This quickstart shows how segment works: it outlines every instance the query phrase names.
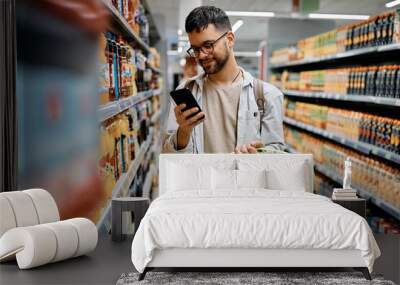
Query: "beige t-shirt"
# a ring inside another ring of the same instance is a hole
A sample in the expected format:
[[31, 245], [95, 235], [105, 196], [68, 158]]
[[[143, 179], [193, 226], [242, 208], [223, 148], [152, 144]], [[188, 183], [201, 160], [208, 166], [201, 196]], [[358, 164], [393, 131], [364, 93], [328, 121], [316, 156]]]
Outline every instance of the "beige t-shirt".
[[230, 153], [234, 151], [236, 144], [237, 117], [239, 102], [242, 86], [243, 77], [241, 76], [231, 86], [218, 86], [209, 79], [207, 78], [204, 79], [203, 102], [202, 107], [206, 117], [203, 128], [204, 142], [204, 153]]

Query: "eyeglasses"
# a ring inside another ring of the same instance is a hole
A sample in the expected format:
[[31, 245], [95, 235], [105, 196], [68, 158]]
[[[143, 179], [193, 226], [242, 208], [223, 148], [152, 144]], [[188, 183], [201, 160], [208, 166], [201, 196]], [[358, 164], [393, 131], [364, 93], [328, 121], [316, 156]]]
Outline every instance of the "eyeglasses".
[[228, 31], [223, 34], [217, 39], [213, 41], [210, 41], [206, 43], [200, 47], [190, 47], [187, 51], [188, 55], [192, 57], [198, 57], [200, 53], [200, 51], [207, 55], [213, 53], [214, 49], [214, 45], [221, 39], [225, 36], [226, 36], [229, 31]]

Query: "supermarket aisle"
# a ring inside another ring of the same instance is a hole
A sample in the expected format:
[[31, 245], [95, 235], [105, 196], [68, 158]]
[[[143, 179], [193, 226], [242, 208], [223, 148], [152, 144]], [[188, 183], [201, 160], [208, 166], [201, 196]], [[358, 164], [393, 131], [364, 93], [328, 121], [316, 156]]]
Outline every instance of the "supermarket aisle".
[[367, 20], [343, 26], [328, 32], [298, 41], [295, 47], [273, 51], [271, 59], [273, 71], [270, 81], [279, 86], [285, 95], [285, 126], [286, 142], [291, 148], [291, 152], [314, 153], [316, 175], [315, 186], [316, 192], [331, 197], [333, 187], [341, 186], [343, 174], [343, 161], [350, 156], [353, 171], [352, 184], [360, 196], [368, 200], [368, 221], [375, 232], [400, 234], [400, 186], [399, 182], [400, 148], [400, 129], [399, 110], [400, 102], [399, 35], [399, 12], [394, 10], [375, 15]]
[[[179, 22], [178, 30], [171, 31], [179, 9], [191, 10], [176, 3], [175, 9], [165, 7], [160, 1], [104, 1], [98, 7], [98, 20], [96, 27], [84, 22], [77, 26], [55, 7], [43, 7], [21, 3], [17, 12], [17, 29], [19, 41], [17, 91], [18, 118], [19, 142], [19, 188], [38, 187], [47, 188], [56, 198], [63, 218], [79, 215], [89, 217], [105, 232], [110, 230], [110, 199], [119, 196], [156, 196], [158, 155], [161, 149], [161, 133], [164, 128], [169, 91], [183, 78], [193, 76], [201, 71], [194, 58], [186, 56], [188, 41]], [[285, 140], [296, 152], [313, 152], [317, 171], [316, 188], [319, 193], [340, 184], [344, 158], [351, 156], [354, 169], [353, 185], [370, 203], [370, 225], [378, 231], [398, 232], [400, 213], [400, 195], [398, 189], [400, 125], [398, 114], [400, 90], [399, 49], [399, 15], [397, 9], [389, 9], [383, 12], [380, 5], [371, 5], [367, 19], [356, 22], [344, 20], [288, 18], [278, 15], [267, 17], [265, 26], [256, 24], [251, 16], [244, 16], [245, 22], [234, 13], [229, 13], [236, 28], [238, 63], [257, 76], [278, 86], [285, 95], [284, 112]], [[75, 171], [88, 165], [92, 166], [83, 179], [73, 179]], [[285, 32], [293, 27], [293, 23], [305, 29], [293, 30], [290, 35]], [[221, 8], [231, 9], [229, 1], [222, 1]], [[73, 145], [60, 144], [69, 139], [77, 143]], [[35, 38], [46, 44], [38, 49]], [[287, 38], [277, 37], [279, 27]], [[76, 200], [81, 194], [92, 196], [82, 200]], [[357, 4], [347, 4], [349, 9], [357, 10]], [[275, 49], [284, 43], [292, 45], [286, 48]], [[88, 37], [81, 32], [89, 32], [97, 37]], [[72, 10], [76, 17], [82, 16], [80, 11]], [[65, 53], [64, 44], [68, 44], [72, 47]], [[254, 49], [257, 53], [245, 52], [245, 48]], [[38, 24], [38, 17], [49, 25]], [[265, 9], [262, 3], [254, 0], [261, 9]], [[159, 15], [165, 11], [168, 19]], [[52, 25], [60, 30], [48, 29]], [[318, 147], [309, 148], [310, 143]], [[323, 10], [322, 6], [313, 8]]]
[[389, 260], [398, 261], [400, 255], [398, 249], [400, 226], [400, 185], [399, 181], [400, 159], [400, 124], [399, 109], [400, 105], [399, 32], [399, 11], [394, 10], [374, 16], [367, 20], [343, 26], [331, 31], [298, 41], [296, 46], [289, 48], [273, 51], [271, 59], [271, 82], [280, 87], [285, 95], [285, 138], [291, 152], [313, 153], [315, 164], [315, 191], [330, 198], [334, 187], [341, 187], [345, 159], [349, 157], [352, 163], [352, 187], [357, 189], [358, 195], [367, 200], [367, 219], [373, 231], [381, 234], [377, 236], [382, 252], [382, 259], [377, 261], [377, 270], [393, 280], [399, 283], [398, 265], [390, 264]]
[[[376, 261], [376, 272], [395, 282], [400, 283], [400, 89], [400, 5], [387, 8], [386, 1], [305, 0], [301, 1], [250, 0], [244, 1], [222, 0], [171, 1], [157, 0], [75, 0], [80, 5], [62, 6], [68, 2], [39, 0], [25, 1], [5, 0], [14, 5], [16, 14], [9, 17], [15, 22], [15, 29], [16, 43], [4, 40], [10, 51], [7, 72], [15, 83], [15, 90], [5, 83], [0, 85], [1, 96], [0, 103], [12, 110], [2, 125], [2, 137], [10, 138], [12, 147], [1, 145], [3, 153], [9, 154], [6, 159], [0, 158], [3, 165], [12, 160], [7, 179], [1, 177], [2, 191], [38, 188], [47, 189], [57, 202], [62, 219], [84, 216], [94, 222], [101, 238], [97, 249], [88, 256], [48, 265], [28, 271], [18, 271], [14, 262], [0, 266], [1, 277], [6, 284], [49, 284], [55, 281], [77, 284], [114, 284], [121, 273], [133, 271], [130, 255], [130, 240], [119, 243], [111, 242], [111, 200], [118, 197], [146, 197], [152, 202], [158, 195], [158, 161], [161, 150], [163, 132], [166, 128], [169, 94], [179, 83], [204, 71], [197, 56], [214, 52], [214, 45], [225, 45], [225, 36], [215, 37], [200, 47], [192, 46], [184, 26], [184, 19], [191, 10], [200, 5], [216, 5], [228, 13], [235, 39], [234, 54], [239, 65], [254, 76], [278, 87], [284, 95], [282, 110], [285, 142], [289, 153], [313, 153], [315, 174], [314, 192], [331, 198], [334, 189], [343, 187], [344, 161], [350, 159], [352, 171], [351, 186], [366, 203], [366, 219], [382, 251], [382, 257]], [[122, 229], [124, 233], [133, 234], [134, 214], [124, 212]], [[351, 211], [353, 200], [346, 197], [341, 202], [348, 202]], [[258, 116], [253, 112], [248, 120]], [[88, 10], [94, 18], [87, 17]]]
[[[145, 4], [138, 1], [124, 1], [124, 5], [109, 1], [77, 1], [80, 5], [64, 7], [64, 2], [45, 3], [23, 1], [16, 3], [17, 53], [17, 82], [16, 107], [19, 111], [15, 128], [18, 132], [18, 189], [35, 188], [41, 187], [49, 191], [56, 200], [62, 219], [80, 216], [90, 218], [102, 232], [109, 232], [111, 223], [111, 198], [119, 196], [142, 196], [150, 198], [157, 184], [157, 159], [160, 152], [162, 119], [166, 105], [162, 76], [160, 52], [154, 47], [159, 39], [158, 29], [148, 27], [153, 24], [151, 16], [145, 14]], [[94, 18], [85, 17], [90, 10]]]

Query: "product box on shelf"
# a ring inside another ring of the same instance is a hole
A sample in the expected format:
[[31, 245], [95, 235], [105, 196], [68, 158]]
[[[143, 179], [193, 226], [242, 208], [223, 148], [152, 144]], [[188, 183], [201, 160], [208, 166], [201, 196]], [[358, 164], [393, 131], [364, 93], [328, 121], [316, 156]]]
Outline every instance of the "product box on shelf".
[[149, 25], [147, 17], [143, 5], [140, 4], [136, 14], [136, 21], [139, 25], [139, 30], [138, 34], [143, 41], [148, 44], [149, 42]]
[[135, 109], [136, 108], [130, 108], [125, 114], [126, 117], [128, 121], [129, 126], [127, 134], [128, 141], [127, 139], [128, 146], [127, 147], [128, 151], [128, 155], [127, 157], [132, 161], [134, 161], [136, 157], [136, 152], [138, 151], [139, 147], [136, 137], [137, 137], [137, 129], [138, 129], [136, 125], [137, 119], [136, 120], [137, 116]]
[[391, 65], [380, 65], [337, 68], [321, 70], [315, 70], [296, 72], [291, 72], [285, 71], [280, 74], [274, 73], [273, 82], [282, 88], [288, 90], [295, 90], [307, 92], [317, 92], [332, 93], [340, 95], [359, 95], [374, 96], [392, 98], [400, 98], [400, 65], [393, 64]]
[[352, 162], [352, 186], [356, 189], [361, 189], [373, 196], [383, 200], [399, 210], [400, 206], [400, 170], [390, 165], [354, 151], [329, 142], [329, 141], [315, 137], [304, 132], [301, 132], [289, 127], [285, 127], [285, 140], [287, 144], [293, 146], [299, 153], [312, 153], [317, 165], [321, 165], [325, 171], [337, 177], [343, 177], [343, 163], [347, 157], [350, 157]]
[[151, 47], [150, 50], [151, 54], [149, 56], [148, 63], [149, 61], [150, 65], [156, 68], [159, 68], [160, 66], [160, 56], [157, 50], [153, 47]]
[[123, 161], [122, 166], [122, 170], [123, 172], [127, 172], [131, 163], [130, 155], [129, 138], [130, 133], [129, 126], [129, 121], [127, 116], [123, 114], [121, 114], [119, 121], [119, 127], [121, 130], [121, 141], [120, 139], [121, 145], [121, 156]]
[[100, 129], [100, 138], [99, 161], [99, 173], [103, 190], [105, 194], [103, 204], [111, 197], [112, 191], [114, 187], [116, 182], [116, 178], [114, 172], [115, 161], [114, 152], [114, 138], [108, 127], [103, 127], [103, 125]]
[[[396, 234], [400, 234], [400, 221], [390, 217], [381, 210], [379, 212], [376, 208], [376, 206], [371, 208], [371, 204], [368, 202], [367, 213], [367, 220], [373, 232], [383, 234], [389, 234], [387, 233]], [[335, 188], [335, 184], [330, 180], [324, 176], [316, 172], [314, 179], [314, 189], [315, 193], [328, 197], [332, 196], [333, 189]]]
[[113, 146], [114, 176], [116, 180], [118, 180], [122, 173], [121, 161], [120, 152], [120, 146], [119, 142], [121, 135], [121, 131], [118, 126], [118, 122], [113, 118], [114, 119], [107, 128], [109, 131], [113, 139]]
[[99, 50], [98, 54], [99, 70], [99, 91], [100, 102], [98, 102], [102, 105], [108, 103], [110, 100], [110, 94], [109, 90], [110, 86], [110, 75], [108, 57], [106, 53], [107, 45], [107, 40], [104, 34], [102, 32], [99, 37]]
[[284, 48], [272, 52], [271, 63], [275, 64], [284, 63], [299, 59], [314, 59], [337, 54], [341, 52], [370, 47], [386, 45], [396, 43], [400, 43], [400, 9], [388, 11], [372, 17], [367, 20], [357, 22], [353, 24], [349, 24], [327, 32], [309, 37], [298, 41], [296, 49]]
[[274, 64], [276, 64], [288, 62], [294, 60], [296, 60], [298, 58], [302, 59], [302, 55], [298, 55], [300, 54], [300, 51], [298, 51], [298, 47], [293, 46], [291, 47], [285, 48], [273, 51], [271, 59], [271, 63]]
[[121, 38], [110, 32], [106, 32], [105, 37], [100, 36], [99, 55], [99, 63], [100, 73], [99, 77], [100, 103], [102, 105], [112, 101], [138, 94], [137, 93], [136, 80], [137, 67], [136, 69], [136, 51], [126, 42]]
[[396, 154], [400, 154], [400, 120], [359, 112], [313, 104], [293, 101], [285, 99], [285, 115], [296, 120], [317, 128], [325, 130], [329, 133], [345, 138], [356, 141], [364, 142], [378, 147]]

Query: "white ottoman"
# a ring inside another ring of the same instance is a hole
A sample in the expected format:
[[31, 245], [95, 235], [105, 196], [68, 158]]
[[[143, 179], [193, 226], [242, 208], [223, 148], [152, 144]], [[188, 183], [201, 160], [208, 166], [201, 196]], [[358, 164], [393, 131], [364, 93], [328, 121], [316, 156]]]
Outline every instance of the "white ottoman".
[[57, 206], [52, 196], [46, 191], [42, 189], [30, 189], [24, 191], [4, 192], [0, 194], [0, 262], [9, 260], [16, 259], [20, 269], [26, 269], [86, 254], [95, 249], [98, 241], [98, 233], [95, 224], [86, 218], [77, 218], [61, 221], [59, 215]]

